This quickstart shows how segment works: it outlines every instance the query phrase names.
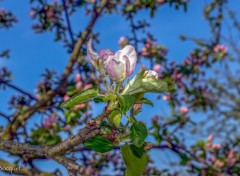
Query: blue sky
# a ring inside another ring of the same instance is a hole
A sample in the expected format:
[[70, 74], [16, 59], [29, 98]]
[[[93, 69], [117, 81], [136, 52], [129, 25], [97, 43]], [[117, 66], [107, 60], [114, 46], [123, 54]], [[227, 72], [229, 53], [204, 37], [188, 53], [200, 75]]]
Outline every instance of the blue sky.
[[[6, 66], [13, 71], [14, 75], [13, 83], [28, 91], [33, 93], [37, 83], [40, 79], [40, 75], [46, 67], [51, 70], [55, 70], [60, 74], [63, 70], [68, 60], [69, 56], [61, 43], [54, 42], [54, 35], [49, 33], [40, 34], [36, 34], [31, 30], [31, 26], [33, 23], [28, 15], [30, 7], [27, 1], [7, 0], [0, 4], [1, 8], [12, 10], [17, 17], [19, 21], [14, 27], [8, 30], [0, 30], [0, 51], [9, 48], [11, 49], [11, 60], [0, 60], [0, 66]], [[165, 45], [169, 50], [169, 58], [177, 62], [181, 62], [188, 54], [194, 46], [192, 42], [182, 42], [178, 39], [180, 34], [186, 34], [189, 36], [196, 36], [206, 38], [208, 37], [210, 32], [207, 23], [203, 17], [202, 10], [205, 4], [206, 0], [192, 0], [186, 13], [181, 9], [177, 11], [167, 5], [163, 6], [158, 10], [155, 18], [153, 19], [148, 18], [149, 11], [140, 11], [135, 20], [145, 18], [151, 23], [150, 30], [155, 36], [160, 44]], [[130, 33], [129, 25], [124, 18], [119, 15], [115, 15], [111, 16], [107, 16], [100, 19], [94, 29], [100, 33], [100, 37], [101, 43], [95, 47], [99, 48], [110, 48], [115, 51], [119, 49], [118, 42], [120, 37]], [[6, 91], [0, 91], [0, 111], [9, 114], [7, 103], [10, 97], [17, 93], [11, 90]], [[88, 17], [84, 17], [84, 12], [81, 11], [73, 17], [73, 26], [75, 33], [78, 29], [82, 29], [86, 26]], [[140, 119], [149, 122], [149, 120], [143, 117], [148, 117], [149, 112], [154, 115], [163, 110], [164, 105], [161, 107], [149, 108], [145, 108], [139, 118]], [[231, 1], [230, 6], [236, 9], [239, 8], [237, 1]], [[164, 155], [154, 152], [155, 159], [159, 159], [164, 158]], [[96, 107], [94, 113], [97, 114], [102, 110]], [[149, 95], [150, 99], [155, 100], [156, 95]]]

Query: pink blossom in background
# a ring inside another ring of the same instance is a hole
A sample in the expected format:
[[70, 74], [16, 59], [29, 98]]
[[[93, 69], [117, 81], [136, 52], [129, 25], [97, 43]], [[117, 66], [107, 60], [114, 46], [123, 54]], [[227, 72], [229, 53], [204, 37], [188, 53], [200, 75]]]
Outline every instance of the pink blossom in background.
[[152, 119], [152, 123], [157, 123], [159, 119], [158, 116], [154, 116]]
[[215, 163], [216, 166], [219, 167], [223, 167], [224, 166], [224, 162], [223, 162], [219, 160], [218, 159]]
[[64, 125], [64, 130], [66, 131], [70, 130], [71, 126], [70, 125], [66, 125], [65, 127]]
[[157, 0], [157, 2], [161, 4], [165, 2], [165, 0]]
[[207, 139], [208, 142], [212, 142], [214, 137], [213, 135], [209, 135]]
[[120, 37], [119, 41], [118, 42], [118, 43], [120, 47], [125, 47], [123, 46], [127, 45], [128, 41], [126, 37]]
[[48, 119], [44, 119], [43, 128], [46, 129], [50, 129], [54, 126], [52, 126], [52, 121], [51, 123], [50, 119], [46, 118]]
[[187, 114], [189, 111], [190, 110], [186, 107], [182, 107], [181, 106], [180, 111], [182, 114]]
[[32, 9], [29, 13], [29, 15], [31, 18], [35, 18], [36, 16], [36, 12], [33, 10]]
[[63, 100], [66, 101], [71, 97], [67, 95], [64, 95]]
[[74, 108], [72, 109], [76, 110], [80, 110], [86, 107], [86, 104], [85, 103], [81, 103], [81, 104], [74, 106]]
[[162, 66], [160, 64], [156, 64], [153, 69], [154, 71], [159, 72], [162, 68]]
[[222, 53], [223, 55], [227, 54], [228, 49], [227, 48], [225, 45], [221, 45], [220, 44], [216, 45], [213, 49], [213, 51], [216, 53]]
[[91, 84], [87, 84], [84, 86], [84, 90], [91, 88], [92, 88], [93, 85]]
[[217, 150], [221, 148], [221, 145], [219, 144], [212, 144], [211, 148], [212, 146], [212, 148]]
[[171, 99], [170, 95], [163, 95], [162, 99], [166, 101], [170, 100]]
[[81, 80], [81, 75], [79, 73], [75, 75], [74, 78], [75, 83], [82, 81]]
[[144, 56], [148, 56], [150, 54], [147, 52], [147, 48], [145, 46], [143, 49], [142, 47], [141, 55]]
[[80, 91], [82, 88], [82, 82], [80, 81], [75, 84], [77, 85], [75, 85], [77, 90]]

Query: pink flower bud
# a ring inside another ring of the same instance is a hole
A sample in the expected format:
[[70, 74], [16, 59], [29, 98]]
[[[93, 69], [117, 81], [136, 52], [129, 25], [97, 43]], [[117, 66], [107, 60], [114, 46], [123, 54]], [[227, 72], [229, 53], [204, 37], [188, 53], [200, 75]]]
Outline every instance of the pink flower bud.
[[180, 110], [181, 113], [185, 115], [189, 112], [189, 109], [186, 107], [181, 107]]
[[31, 18], [35, 18], [36, 16], [36, 12], [33, 10], [32, 9], [29, 13], [29, 15]]
[[82, 82], [80, 81], [76, 83], [76, 88], [79, 92], [82, 88]]
[[71, 126], [70, 125], [66, 125], [64, 128], [65, 131], [67, 131], [71, 129]]
[[207, 139], [208, 142], [212, 142], [214, 138], [214, 136], [213, 135], [209, 135]]
[[93, 85], [91, 84], [87, 84], [84, 86], [84, 90], [86, 90], [93, 87]]
[[162, 66], [160, 64], [156, 64], [153, 69], [154, 71], [159, 72], [161, 70]]
[[220, 167], [220, 168], [224, 166], [224, 162], [223, 162], [219, 160], [218, 159], [215, 163], [216, 166]]
[[81, 80], [81, 75], [79, 73], [75, 75], [74, 79], [75, 83], [82, 81]]
[[211, 148], [212, 147], [214, 149], [218, 150], [222, 147], [221, 146], [220, 144], [212, 144]]
[[163, 100], [167, 101], [171, 99], [170, 95], [163, 95], [162, 99], [163, 97]]
[[118, 42], [118, 43], [120, 46], [121, 47], [122, 47], [128, 43], [126, 38], [125, 37], [121, 37]]
[[82, 103], [73, 107], [73, 110], [80, 110], [86, 107], [86, 104], [84, 103]]
[[228, 50], [226, 46], [222, 45], [218, 45], [220, 44], [216, 45], [213, 49], [214, 52], [216, 53], [220, 53], [224, 55], [227, 54], [227, 50]]
[[64, 95], [63, 100], [66, 101], [71, 97], [67, 95]]

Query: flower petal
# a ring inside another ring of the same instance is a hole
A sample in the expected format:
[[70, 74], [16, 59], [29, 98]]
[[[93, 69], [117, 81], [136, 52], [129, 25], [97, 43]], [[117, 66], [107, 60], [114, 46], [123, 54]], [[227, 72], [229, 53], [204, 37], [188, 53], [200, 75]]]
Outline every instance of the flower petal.
[[117, 53], [114, 55], [118, 54], [119, 56], [119, 60], [123, 62], [124, 64], [125, 62], [126, 61], [124, 57], [127, 57], [130, 63], [129, 69], [127, 71], [127, 76], [129, 76], [134, 72], [137, 60], [137, 55], [136, 51], [134, 47], [130, 45], [125, 46], [121, 51], [120, 49], [119, 53]]
[[107, 63], [106, 70], [108, 74], [111, 79], [117, 82], [119, 82], [125, 79], [126, 77], [126, 68], [124, 63], [120, 61], [118, 61], [114, 58], [113, 58]]
[[98, 58], [99, 60], [99, 56], [92, 48], [92, 39], [90, 39], [87, 44], [87, 57], [90, 62], [93, 66], [97, 67], [96, 61], [97, 61]]

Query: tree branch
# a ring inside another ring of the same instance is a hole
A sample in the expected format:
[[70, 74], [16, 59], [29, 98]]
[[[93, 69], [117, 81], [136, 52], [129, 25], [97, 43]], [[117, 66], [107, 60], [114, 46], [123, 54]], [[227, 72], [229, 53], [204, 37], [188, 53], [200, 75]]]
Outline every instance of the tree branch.
[[41, 158], [43, 157], [50, 158], [63, 165], [64, 166], [71, 172], [82, 174], [85, 174], [86, 170], [85, 168], [79, 165], [73, 161], [65, 157], [64, 155], [67, 151], [71, 151], [76, 146], [84, 142], [84, 141], [93, 137], [100, 133], [100, 124], [96, 122], [97, 123], [93, 123], [89, 124], [78, 132], [78, 134], [63, 142], [53, 146], [38, 146], [27, 144], [25, 144], [13, 141], [4, 140], [0, 141], [0, 150], [2, 150], [6, 152], [8, 152], [14, 155], [23, 155], [25, 154], [34, 156], [34, 158]]
[[80, 54], [79, 50], [87, 39], [92, 29], [101, 13], [107, 4], [109, 0], [103, 0], [102, 2], [101, 0], [101, 4], [99, 7], [96, 11], [94, 16], [92, 18], [85, 31], [83, 32], [82, 33], [74, 47], [73, 51], [71, 55], [68, 63], [65, 69], [58, 87], [54, 90], [49, 92], [48, 93], [45, 98], [35, 103], [33, 106], [26, 110], [19, 112], [15, 113], [14, 116], [15, 121], [11, 124], [8, 124], [8, 125], [2, 134], [1, 133], [0, 139], [5, 140], [12, 139], [13, 135], [11, 134], [15, 134], [17, 130], [21, 125], [25, 123], [26, 120], [36, 113], [39, 109], [43, 108], [53, 100], [54, 98], [63, 87], [65, 87], [68, 78], [71, 73], [72, 73], [73, 67], [77, 60]]

